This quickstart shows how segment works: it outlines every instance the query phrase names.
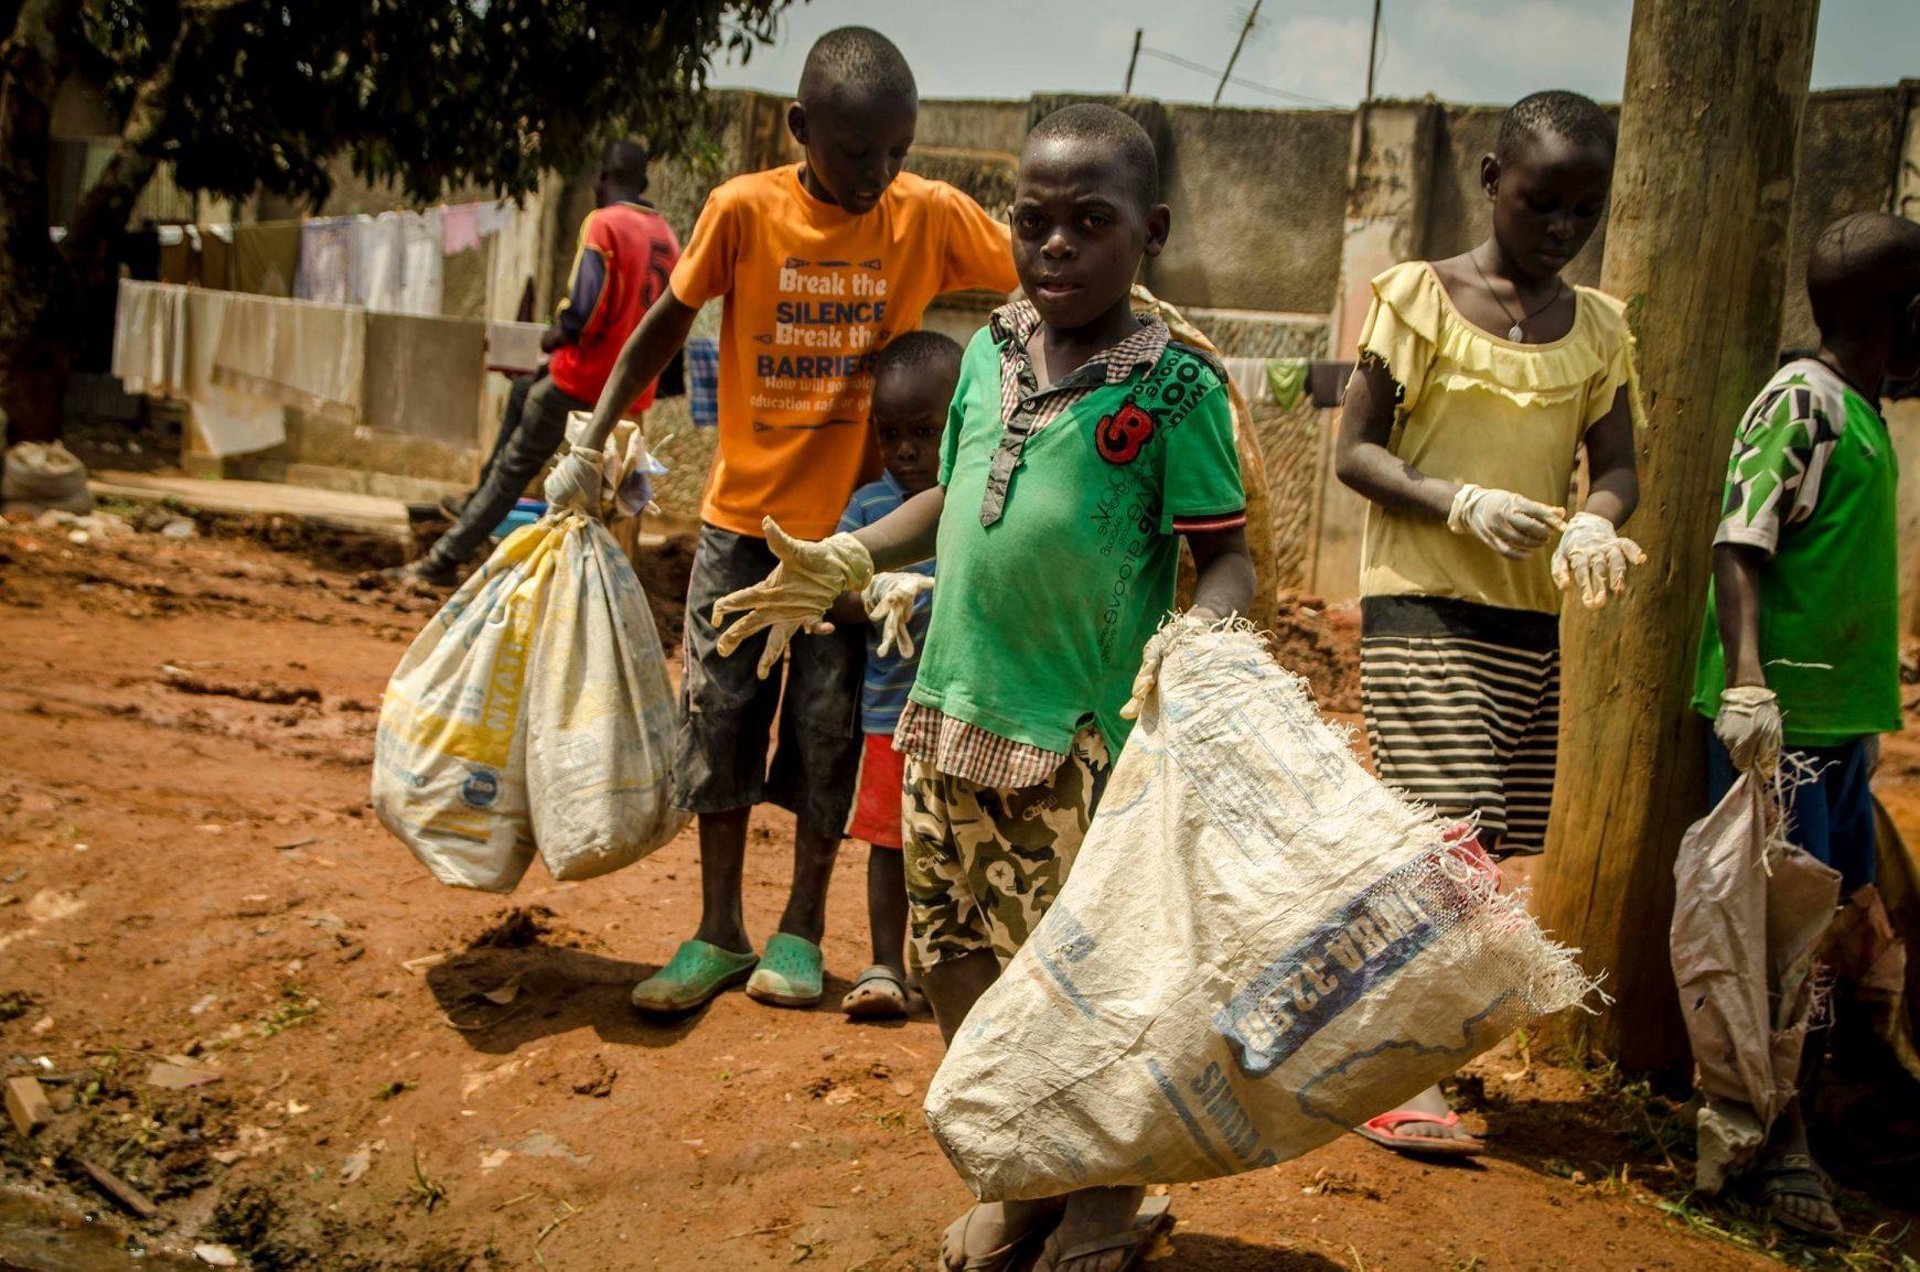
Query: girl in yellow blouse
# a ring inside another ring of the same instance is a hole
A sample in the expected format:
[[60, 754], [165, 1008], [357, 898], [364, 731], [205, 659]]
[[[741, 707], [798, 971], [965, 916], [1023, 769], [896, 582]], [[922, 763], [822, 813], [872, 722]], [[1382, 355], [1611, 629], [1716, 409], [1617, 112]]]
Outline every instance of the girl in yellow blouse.
[[[1596, 103], [1571, 92], [1546, 92], [1525, 98], [1508, 111], [1480, 174], [1492, 208], [1490, 238], [1463, 256], [1401, 264], [1378, 276], [1344, 410], [1336, 457], [1340, 479], [1370, 500], [1362, 556], [1362, 693], [1369, 741], [1380, 777], [1447, 815], [1476, 823], [1482, 846], [1496, 857], [1542, 851], [1554, 777], [1559, 701], [1558, 617], [1562, 591], [1578, 588], [1584, 605], [1597, 608], [1624, 587], [1628, 567], [1646, 560], [1638, 546], [1617, 534], [1638, 500], [1633, 431], [1640, 411], [1630, 335], [1620, 301], [1559, 277], [1591, 236], [1606, 204], [1616, 146], [1611, 121]], [[1480, 1150], [1436, 1088], [1356, 1129], [1370, 1139], [1403, 1152], [1460, 1155]], [[1576, 460], [1584, 446], [1589, 480], [1584, 508], [1567, 516]]]

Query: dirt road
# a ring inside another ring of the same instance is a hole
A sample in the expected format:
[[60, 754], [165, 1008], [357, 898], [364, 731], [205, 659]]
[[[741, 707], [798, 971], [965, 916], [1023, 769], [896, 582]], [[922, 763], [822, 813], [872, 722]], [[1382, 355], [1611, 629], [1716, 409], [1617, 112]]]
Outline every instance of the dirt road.
[[[157, 1216], [129, 1226], [144, 1248], [221, 1245], [261, 1268], [933, 1268], [938, 1230], [969, 1201], [923, 1127], [918, 1107], [941, 1051], [931, 1020], [855, 1028], [830, 1011], [778, 1012], [731, 993], [698, 1018], [670, 1027], [642, 1023], [626, 1006], [627, 987], [659, 964], [696, 923], [696, 856], [688, 836], [633, 869], [583, 885], [532, 879], [510, 901], [437, 886], [369, 815], [366, 783], [383, 679], [432, 605], [357, 589], [351, 571], [241, 540], [92, 535], [13, 528], [0, 541], [0, 1074], [38, 1074], [66, 1109], [29, 1144], [0, 1125], [0, 1181], [93, 1213], [113, 1214], [83, 1161], [150, 1197]], [[1748, 1267], [1760, 1257], [1694, 1231], [1655, 1203], [1683, 1189], [1674, 1109], [1638, 1088], [1525, 1063], [1512, 1048], [1477, 1065], [1460, 1092], [1494, 1149], [1473, 1168], [1425, 1167], [1348, 1139], [1274, 1170], [1174, 1191], [1180, 1223], [1158, 1266], [1195, 1269]], [[827, 942], [830, 1002], [864, 961], [863, 850], [850, 847], [838, 868]], [[789, 824], [772, 812], [756, 818], [746, 897], [752, 930], [764, 936], [783, 901]]]

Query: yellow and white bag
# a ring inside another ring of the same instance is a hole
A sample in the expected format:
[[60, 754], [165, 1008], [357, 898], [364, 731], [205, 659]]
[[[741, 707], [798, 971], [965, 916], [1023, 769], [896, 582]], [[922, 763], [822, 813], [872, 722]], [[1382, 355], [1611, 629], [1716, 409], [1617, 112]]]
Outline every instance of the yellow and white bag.
[[384, 695], [376, 742], [373, 800], [379, 819], [445, 884], [498, 892], [512, 891], [538, 851], [554, 878], [590, 878], [631, 863], [669, 841], [688, 820], [669, 803], [668, 775], [675, 722], [664, 657], [644, 594], [629, 562], [604, 527], [584, 515], [552, 515], [511, 535], [427, 625], [404, 656]]

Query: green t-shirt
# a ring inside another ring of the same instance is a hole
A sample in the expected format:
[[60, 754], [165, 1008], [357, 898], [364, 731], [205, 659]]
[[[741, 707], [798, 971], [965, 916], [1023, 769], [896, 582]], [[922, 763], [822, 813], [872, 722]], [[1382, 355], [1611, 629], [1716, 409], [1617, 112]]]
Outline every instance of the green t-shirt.
[[[1766, 681], [1779, 697], [1786, 743], [1801, 746], [1829, 745], [1902, 727], [1898, 673], [1897, 462], [1886, 424], [1872, 405], [1822, 362], [1802, 358], [1782, 368], [1751, 405], [1736, 435], [1728, 469], [1723, 519], [1713, 542], [1752, 545], [1767, 554], [1760, 576], [1760, 650]], [[1698, 659], [1693, 706], [1709, 718], [1717, 714], [1726, 676], [1715, 597], [1710, 586]]]
[[1245, 508], [1225, 374], [1199, 352], [1171, 343], [1151, 369], [1136, 368], [1126, 381], [1098, 387], [1027, 439], [998, 520], [986, 527], [980, 514], [990, 465], [1002, 435], [1001, 353], [987, 328], [969, 345], [949, 416], [939, 477], [947, 495], [936, 544], [941, 571], [928, 635], [911, 699], [1002, 737], [1064, 754], [1089, 716], [1116, 755], [1132, 727], [1120, 717], [1146, 643], [1174, 602], [1181, 522], [1225, 517]]

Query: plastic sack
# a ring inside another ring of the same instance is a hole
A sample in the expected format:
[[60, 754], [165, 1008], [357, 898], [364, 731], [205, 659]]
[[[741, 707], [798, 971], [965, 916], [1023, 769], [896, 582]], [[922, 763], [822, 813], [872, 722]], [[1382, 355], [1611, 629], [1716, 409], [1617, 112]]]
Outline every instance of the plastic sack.
[[514, 532], [462, 586], [413, 642], [391, 679], [383, 699], [376, 740], [373, 801], [378, 818], [444, 883], [494, 892], [511, 892], [538, 852], [557, 879], [585, 878], [629, 864], [666, 842], [686, 821], [667, 804], [666, 775], [672, 737], [672, 700], [661, 649], [638, 578], [605, 529], [585, 517], [561, 515]]
[[0, 463], [0, 506], [6, 511], [38, 515], [50, 509], [83, 515], [93, 510], [93, 496], [87, 484], [87, 471], [83, 463], [59, 442], [21, 442], [8, 449]]
[[1781, 789], [1742, 775], [1720, 803], [1684, 835], [1674, 866], [1677, 902], [1670, 932], [1672, 964], [1695, 1062], [1698, 1091], [1696, 1189], [1711, 1196], [1758, 1157], [1770, 1127], [1795, 1092], [1805, 1037], [1816, 1004], [1815, 960], [1838, 903], [1840, 875], [1787, 841]]
[[1251, 630], [1201, 629], [1172, 636], [1156, 693], [1114, 768], [1100, 806], [1060, 896], [1000, 978], [973, 1008], [931, 1085], [925, 1106], [930, 1126], [969, 1187], [983, 1199], [1037, 1198], [1087, 1186], [1183, 1182], [1261, 1168], [1305, 1153], [1436, 1082], [1534, 1016], [1579, 1004], [1591, 988], [1567, 951], [1547, 940], [1514, 897], [1496, 894], [1497, 872], [1472, 840], [1449, 842], [1446, 827], [1363, 771], [1343, 734], [1320, 720], [1304, 682], [1281, 669]]
[[549, 873], [561, 880], [590, 878], [630, 864], [667, 843], [686, 825], [690, 815], [671, 806], [669, 776], [676, 730], [675, 697], [647, 599], [628, 558], [606, 529], [588, 518], [568, 517], [545, 617], [535, 643], [525, 762], [534, 838]]

